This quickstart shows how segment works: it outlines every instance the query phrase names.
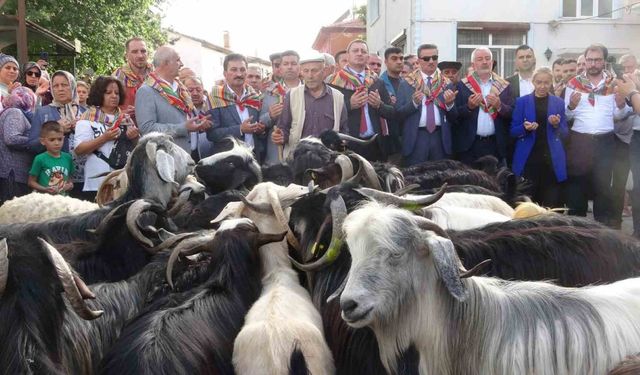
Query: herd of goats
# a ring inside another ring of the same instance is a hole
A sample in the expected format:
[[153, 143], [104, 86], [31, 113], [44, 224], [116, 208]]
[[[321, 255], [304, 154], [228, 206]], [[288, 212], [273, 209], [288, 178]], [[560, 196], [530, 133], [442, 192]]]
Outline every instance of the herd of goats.
[[640, 353], [640, 277], [640, 241], [588, 219], [551, 212], [526, 201], [521, 181], [491, 158], [480, 159], [472, 168], [451, 160], [429, 162], [401, 170], [385, 163], [371, 163], [347, 148], [352, 139], [329, 131], [320, 138], [302, 139], [287, 163], [260, 168], [247, 145], [228, 138], [223, 151], [196, 163], [165, 134], [151, 133], [139, 140], [124, 169], [108, 174], [98, 196], [99, 205], [73, 205], [69, 197], [44, 197], [36, 193], [7, 202], [0, 210], [8, 223], [0, 225], [0, 374], [278, 374], [605, 375], [628, 356]]

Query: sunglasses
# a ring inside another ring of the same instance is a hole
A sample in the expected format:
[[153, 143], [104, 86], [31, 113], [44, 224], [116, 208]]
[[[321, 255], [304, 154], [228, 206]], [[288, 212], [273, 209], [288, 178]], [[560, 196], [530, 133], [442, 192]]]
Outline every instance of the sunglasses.
[[425, 62], [433, 61], [437, 61], [439, 56], [438, 55], [434, 55], [432, 56], [426, 56], [420, 57], [421, 60]]
[[27, 73], [26, 71], [26, 75], [32, 77], [37, 77], [37, 78], [41, 77], [41, 73], [32, 71], [28, 71]]

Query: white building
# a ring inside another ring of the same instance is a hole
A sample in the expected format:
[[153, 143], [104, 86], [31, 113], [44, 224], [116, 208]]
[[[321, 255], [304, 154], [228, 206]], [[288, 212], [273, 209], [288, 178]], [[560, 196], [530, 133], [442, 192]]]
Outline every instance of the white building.
[[640, 53], [640, 5], [637, 0], [449, 0], [442, 1], [426, 0], [368, 0], [367, 35], [370, 50], [382, 55], [385, 49], [393, 45], [404, 49], [405, 54], [415, 54], [418, 46], [425, 43], [436, 44], [439, 48], [440, 61], [455, 60], [462, 62], [466, 68], [470, 60], [471, 51], [478, 46], [490, 46], [498, 63], [498, 72], [505, 77], [511, 75], [514, 70], [515, 47], [526, 43], [535, 50], [538, 66], [550, 66], [557, 57], [576, 57], [583, 52], [585, 47], [593, 43], [601, 43], [608, 47], [610, 55], [617, 57], [626, 53]]

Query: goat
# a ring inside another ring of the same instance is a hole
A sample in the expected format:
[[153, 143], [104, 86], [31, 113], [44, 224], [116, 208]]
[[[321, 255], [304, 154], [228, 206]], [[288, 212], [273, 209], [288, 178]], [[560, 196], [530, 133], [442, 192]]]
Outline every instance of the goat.
[[262, 175], [260, 167], [253, 154], [252, 149], [243, 142], [233, 137], [227, 137], [221, 145], [225, 151], [222, 151], [200, 160], [195, 168], [195, 174], [206, 185], [208, 194], [214, 194], [230, 190], [249, 190], [256, 184], [262, 181]]
[[640, 373], [640, 353], [638, 354], [629, 356], [625, 359], [606, 375], [636, 375]]
[[196, 251], [205, 251], [209, 254], [208, 279], [203, 285], [185, 292], [173, 294], [156, 301], [126, 327], [117, 342], [102, 361], [100, 374], [158, 374], [162, 373], [181, 374], [233, 374], [232, 357], [233, 342], [242, 325], [244, 315], [260, 293], [260, 263], [257, 248], [270, 242], [283, 240], [284, 233], [272, 235], [259, 233], [251, 221], [246, 219], [224, 221], [216, 232], [207, 231], [185, 240], [175, 248], [174, 253], [192, 254]]
[[420, 374], [575, 374], [588, 375], [603, 374], [627, 355], [640, 351], [640, 279], [629, 279], [609, 285], [577, 289], [565, 288], [541, 282], [512, 282], [482, 277], [471, 277], [475, 270], [467, 271], [462, 268], [453, 245], [442, 229], [404, 210], [369, 203], [348, 215], [343, 225], [349, 250], [353, 260], [346, 285], [340, 299], [343, 319], [354, 328], [371, 327], [378, 340], [382, 362], [391, 373], [396, 373], [395, 360], [398, 353], [413, 343], [420, 353]]
[[290, 167], [287, 164], [281, 163], [264, 166], [262, 168], [263, 182], [272, 182], [278, 185], [283, 186], [287, 186], [292, 183], [294, 183], [294, 178], [293, 173]]
[[[262, 279], [263, 291], [260, 297], [250, 309], [245, 319], [245, 324], [235, 340], [233, 361], [236, 372], [242, 374], [254, 374], [258, 373], [279, 374], [286, 373], [288, 365], [297, 345], [304, 356], [309, 371], [314, 374], [330, 374], [334, 372], [332, 355], [324, 339], [321, 317], [311, 301], [309, 294], [299, 283], [298, 276], [287, 257], [288, 249], [286, 241], [263, 246], [260, 251], [264, 274]], [[298, 198], [308, 193], [308, 188], [297, 185], [290, 185], [286, 188], [270, 183], [263, 183], [255, 186], [243, 202], [229, 204], [216, 220], [223, 218], [244, 215], [253, 220], [261, 231], [271, 232], [285, 229], [290, 232], [288, 228], [289, 206]], [[289, 242], [297, 242], [292, 234], [288, 234]]]

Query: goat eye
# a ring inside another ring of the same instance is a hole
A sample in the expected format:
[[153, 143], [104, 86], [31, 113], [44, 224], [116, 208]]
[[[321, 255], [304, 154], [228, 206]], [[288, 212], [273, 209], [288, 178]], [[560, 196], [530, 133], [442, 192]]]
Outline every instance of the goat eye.
[[397, 260], [403, 257], [403, 253], [390, 252], [389, 254], [389, 258], [392, 260]]

